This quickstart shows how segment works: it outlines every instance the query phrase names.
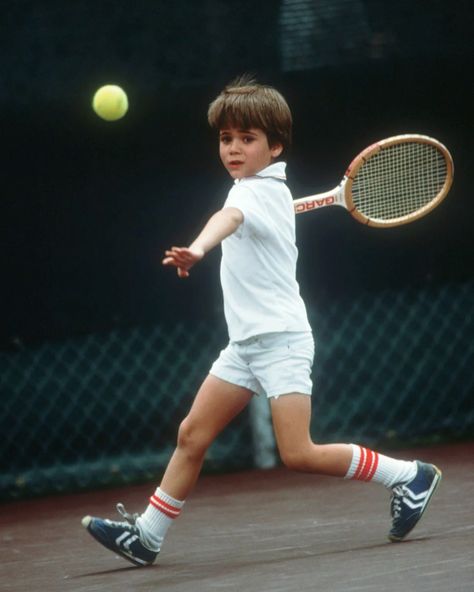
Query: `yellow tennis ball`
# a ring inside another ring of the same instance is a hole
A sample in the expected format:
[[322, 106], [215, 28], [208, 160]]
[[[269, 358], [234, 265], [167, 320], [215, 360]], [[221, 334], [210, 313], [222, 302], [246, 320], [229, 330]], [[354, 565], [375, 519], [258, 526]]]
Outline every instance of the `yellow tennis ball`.
[[120, 86], [114, 85], [104, 85], [95, 92], [92, 103], [93, 108], [98, 116], [107, 121], [115, 121], [123, 117], [126, 113], [128, 109], [128, 99], [126, 93]]

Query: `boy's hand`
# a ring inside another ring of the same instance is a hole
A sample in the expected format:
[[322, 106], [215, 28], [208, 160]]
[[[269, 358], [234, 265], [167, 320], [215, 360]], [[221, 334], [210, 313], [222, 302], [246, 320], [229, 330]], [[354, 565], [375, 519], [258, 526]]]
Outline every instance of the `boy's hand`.
[[163, 265], [173, 266], [177, 268], [177, 273], [180, 278], [185, 278], [189, 276], [189, 269], [203, 258], [206, 253], [208, 252], [237, 229], [243, 221], [243, 214], [239, 209], [231, 207], [226, 207], [213, 214], [197, 238], [193, 241], [189, 247], [177, 247], [173, 246], [170, 250], [165, 251], [165, 257], [162, 261]]
[[170, 250], [165, 251], [165, 257], [162, 262], [163, 265], [168, 266], [173, 266], [177, 268], [177, 273], [180, 278], [185, 278], [189, 276], [189, 269], [192, 267], [203, 258], [205, 253], [204, 250], [196, 247], [189, 248], [185, 247], [177, 247], [173, 246]]

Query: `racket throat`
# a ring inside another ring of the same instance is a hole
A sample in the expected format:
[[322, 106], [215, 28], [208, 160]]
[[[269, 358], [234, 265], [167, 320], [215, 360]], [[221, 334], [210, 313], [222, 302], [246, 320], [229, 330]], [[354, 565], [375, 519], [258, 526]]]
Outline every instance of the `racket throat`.
[[337, 187], [327, 192], [312, 196], [305, 197], [294, 200], [294, 209], [296, 214], [319, 209], [330, 206], [340, 206], [347, 208], [344, 197], [344, 193], [343, 189], [345, 184], [345, 180]]

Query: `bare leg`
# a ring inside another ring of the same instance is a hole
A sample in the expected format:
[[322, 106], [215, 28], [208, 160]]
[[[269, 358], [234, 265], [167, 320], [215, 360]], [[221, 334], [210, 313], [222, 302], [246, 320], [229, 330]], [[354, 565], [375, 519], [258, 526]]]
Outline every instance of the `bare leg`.
[[170, 460], [160, 485], [161, 489], [177, 500], [185, 500], [193, 488], [201, 470], [205, 455], [208, 448], [217, 436], [230, 422], [237, 415], [243, 410], [252, 398], [252, 392], [244, 388], [227, 382], [212, 375], [208, 375], [198, 392], [189, 413], [180, 425], [177, 446]]
[[281, 458], [285, 465], [292, 469], [307, 472], [344, 477], [349, 469], [352, 457], [352, 450], [350, 445], [338, 444], [318, 445], [312, 442], [309, 429], [311, 416], [311, 396], [296, 394], [284, 395], [278, 398], [271, 398], [271, 409], [275, 435]]

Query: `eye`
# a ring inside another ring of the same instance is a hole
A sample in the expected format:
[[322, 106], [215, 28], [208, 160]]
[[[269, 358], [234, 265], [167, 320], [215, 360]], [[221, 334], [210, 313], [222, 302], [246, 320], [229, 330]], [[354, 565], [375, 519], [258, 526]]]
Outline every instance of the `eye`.
[[232, 141], [230, 136], [228, 135], [221, 135], [220, 138], [220, 142], [223, 144], [228, 144]]
[[243, 141], [245, 144], [249, 144], [251, 143], [256, 139], [252, 136], [244, 136]]

